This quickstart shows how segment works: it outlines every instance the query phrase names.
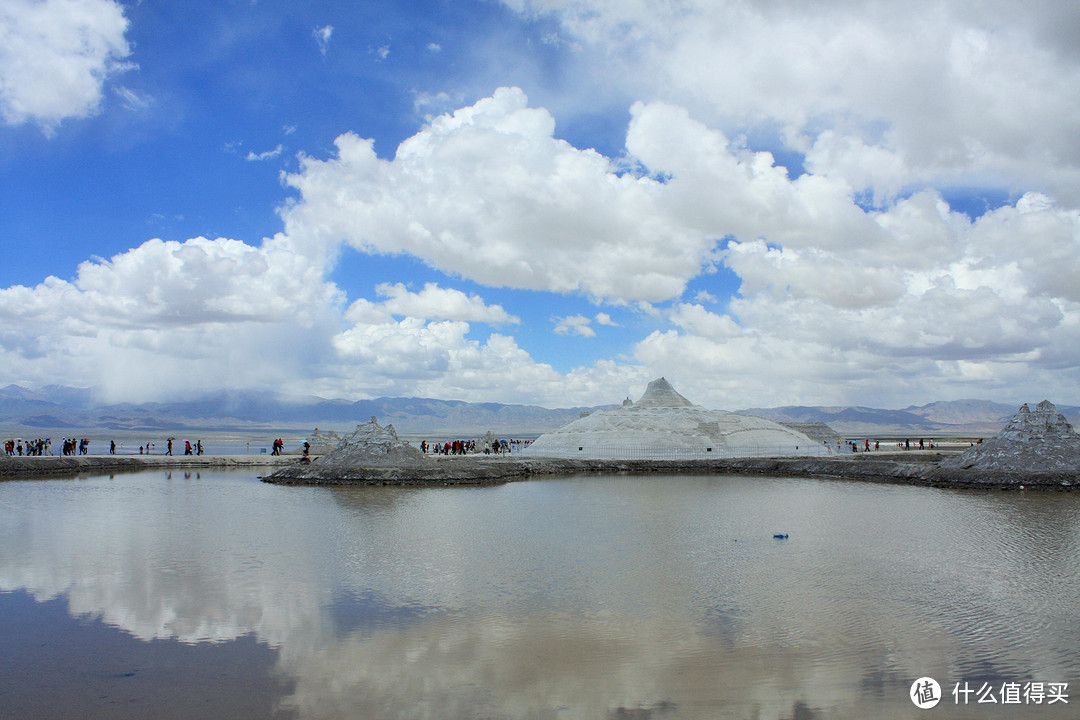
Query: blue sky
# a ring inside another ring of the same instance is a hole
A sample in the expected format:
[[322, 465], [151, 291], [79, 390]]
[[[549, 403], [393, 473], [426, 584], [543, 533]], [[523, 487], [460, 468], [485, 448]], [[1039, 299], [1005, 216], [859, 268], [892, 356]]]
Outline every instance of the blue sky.
[[1074, 42], [1080, 11], [1054, 3], [787, 4], [759, 1], [646, 4], [574, 0], [382, 2], [116, 2], [112, 0], [9, 0], [0, 20], [0, 383], [90, 385], [108, 399], [147, 400], [241, 386], [346, 398], [409, 395], [558, 406], [619, 401], [662, 374], [696, 403], [722, 409], [779, 404], [858, 404], [899, 407], [945, 398], [1080, 403], [1080, 56]]

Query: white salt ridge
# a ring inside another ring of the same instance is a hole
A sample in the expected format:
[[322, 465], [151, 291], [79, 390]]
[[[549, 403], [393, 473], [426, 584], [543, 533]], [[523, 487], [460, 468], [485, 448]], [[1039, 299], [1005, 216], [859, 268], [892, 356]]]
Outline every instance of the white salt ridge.
[[596, 412], [571, 422], [555, 431], [542, 435], [524, 451], [527, 455], [575, 458], [653, 458], [815, 456], [829, 454], [829, 448], [803, 434], [763, 418], [709, 410], [696, 405], [681, 395], [663, 377], [650, 382], [642, 397], [635, 403], [624, 402], [621, 408]]

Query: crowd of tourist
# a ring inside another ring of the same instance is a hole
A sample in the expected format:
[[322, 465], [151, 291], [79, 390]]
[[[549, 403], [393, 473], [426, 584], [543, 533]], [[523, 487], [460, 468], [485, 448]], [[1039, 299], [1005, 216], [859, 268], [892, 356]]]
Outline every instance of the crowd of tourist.
[[[424, 454], [448, 455], [485, 454], [508, 454], [519, 450], [531, 444], [531, 440], [486, 438], [478, 440], [449, 440], [430, 443], [426, 440], [420, 443], [420, 448]], [[51, 438], [30, 439], [7, 439], [4, 444], [4, 452], [10, 456], [44, 456], [53, 454]], [[88, 455], [90, 438], [65, 438], [61, 445], [62, 455]], [[183, 455], [203, 455], [203, 445], [201, 441], [183, 440]], [[156, 454], [157, 444], [149, 441], [138, 446], [138, 455]], [[272, 442], [272, 455], [280, 455], [285, 453], [285, 441], [280, 437]], [[167, 438], [164, 455], [173, 455], [174, 438]], [[119, 445], [114, 441], [109, 441], [109, 454], [117, 455]]]
[[24, 456], [22, 455], [30, 456], [51, 455], [51, 438], [43, 438], [45, 439], [26, 440], [24, 445], [23, 439], [9, 439], [5, 441], [4, 449], [6, 454], [10, 456]]
[[[851, 453], [868, 452], [880, 450], [880, 442], [875, 440], [872, 445], [870, 439], [866, 439], [861, 442], [857, 440], [847, 440]], [[937, 448], [937, 444], [932, 438], [928, 441], [924, 438], [920, 438], [917, 442], [918, 449], [923, 450], [928, 448], [932, 450]], [[916, 444], [908, 438], [903, 441], [897, 441], [896, 446], [905, 450], [911, 450]], [[837, 453], [840, 453], [841, 442], [838, 438], [837, 443]]]
[[[52, 438], [42, 438], [25, 440], [21, 439], [6, 439], [4, 446], [5, 453], [10, 456], [39, 456], [52, 455]], [[66, 456], [79, 455], [87, 455], [89, 446], [89, 438], [64, 438], [62, 444], [62, 454]]]
[[[9, 456], [44, 456], [53, 455], [51, 438], [26, 439], [7, 439], [4, 444], [4, 453]], [[90, 446], [90, 438], [64, 438], [61, 444], [61, 454], [65, 456], [88, 455]], [[203, 446], [201, 440], [194, 441], [184, 440], [184, 455], [203, 455]], [[138, 455], [150, 455], [156, 448], [156, 443], [148, 442], [138, 447]], [[109, 445], [109, 454], [113, 455], [117, 454], [118, 446], [115, 440], [110, 440]], [[168, 438], [165, 455], [172, 455], [173, 443], [173, 438]]]
[[426, 454], [447, 455], [461, 455], [477, 453], [490, 454], [508, 454], [527, 446], [532, 442], [528, 440], [504, 439], [495, 439], [490, 441], [480, 440], [450, 440], [442, 442], [429, 443], [425, 440], [420, 443], [421, 451]]

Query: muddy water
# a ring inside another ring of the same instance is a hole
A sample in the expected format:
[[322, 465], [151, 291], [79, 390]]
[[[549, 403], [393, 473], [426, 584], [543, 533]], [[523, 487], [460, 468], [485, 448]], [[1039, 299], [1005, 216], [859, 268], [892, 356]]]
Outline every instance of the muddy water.
[[[1074, 718], [1080, 705], [1080, 494], [983, 493], [818, 480], [729, 477], [601, 477], [550, 479], [483, 488], [297, 488], [264, 485], [245, 473], [159, 473], [0, 483], [0, 717], [169, 718], [195, 717], [404, 718]], [[908, 696], [912, 682], [926, 675], [940, 682], [942, 699], [934, 710], [919, 710]]]

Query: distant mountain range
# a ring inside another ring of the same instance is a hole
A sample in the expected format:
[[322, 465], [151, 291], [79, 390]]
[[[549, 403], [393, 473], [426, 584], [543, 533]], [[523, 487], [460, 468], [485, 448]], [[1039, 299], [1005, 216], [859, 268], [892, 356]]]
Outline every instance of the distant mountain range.
[[[480, 403], [424, 398], [381, 398], [357, 401], [335, 400], [312, 396], [294, 397], [268, 391], [222, 392], [185, 401], [111, 404], [98, 402], [92, 389], [52, 386], [30, 389], [10, 384], [0, 390], [0, 428], [10, 431], [40, 429], [165, 431], [188, 429], [217, 430], [277, 430], [350, 429], [374, 416], [408, 436], [428, 434], [481, 434], [489, 430], [508, 435], [530, 435], [552, 430], [588, 412], [616, 407], [612, 405], [551, 409], [528, 405]], [[792, 406], [771, 408], [747, 408], [736, 412], [761, 416], [779, 422], [805, 423], [821, 421], [845, 436], [995, 435], [1017, 411], [1016, 406], [978, 400], [958, 400], [892, 410], [863, 407]], [[1080, 425], [1080, 406], [1058, 406], [1073, 425]]]
[[109, 404], [96, 401], [93, 390], [56, 386], [28, 389], [13, 384], [0, 389], [0, 428], [20, 429], [81, 430], [94, 429], [164, 431], [188, 429], [219, 430], [291, 429], [309, 431], [317, 426], [323, 429], [351, 429], [375, 416], [381, 424], [393, 423], [401, 434], [414, 435], [428, 433], [481, 434], [489, 430], [511, 434], [534, 434], [557, 428], [585, 412], [613, 406], [549, 409], [536, 406], [415, 398], [381, 398], [357, 401], [327, 399], [315, 396], [295, 397], [268, 391], [221, 392], [183, 401]]
[[[820, 406], [791, 406], [771, 408], [750, 408], [738, 411], [748, 414], [756, 415], [779, 422], [823, 422], [845, 436], [958, 435], [992, 435], [998, 433], [1017, 411], [1019, 406], [974, 399], [942, 401], [896, 410], [881, 409], [857, 406], [830, 407]], [[1080, 407], [1059, 405], [1058, 410], [1076, 427], [1080, 422]]]

